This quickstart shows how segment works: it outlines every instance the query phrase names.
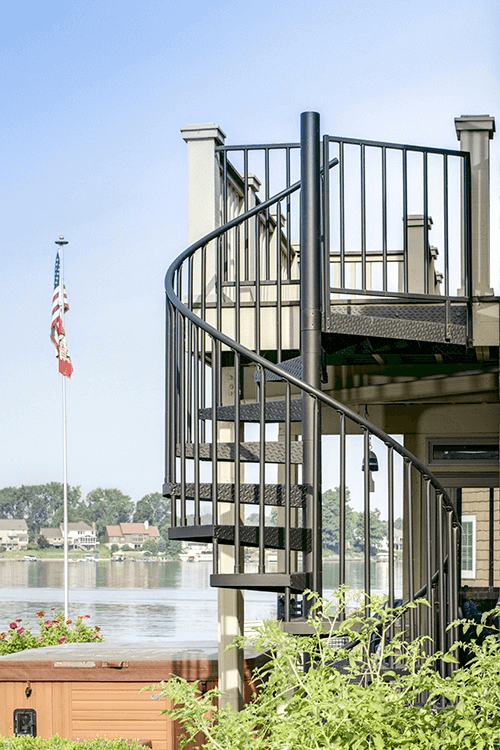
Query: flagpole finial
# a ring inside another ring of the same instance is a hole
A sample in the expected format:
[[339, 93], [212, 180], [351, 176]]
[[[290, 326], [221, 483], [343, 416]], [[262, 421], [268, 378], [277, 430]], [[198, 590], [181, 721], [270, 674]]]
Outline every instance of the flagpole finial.
[[59, 239], [55, 241], [55, 244], [59, 245], [60, 247], [65, 245], [70, 244], [64, 238], [64, 236], [59, 236]]

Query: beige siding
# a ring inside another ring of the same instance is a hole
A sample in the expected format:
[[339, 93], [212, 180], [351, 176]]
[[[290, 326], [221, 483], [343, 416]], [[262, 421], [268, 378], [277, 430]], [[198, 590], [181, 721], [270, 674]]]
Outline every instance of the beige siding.
[[[464, 579], [463, 583], [473, 586], [484, 587], [489, 586], [489, 534], [490, 492], [489, 488], [464, 488], [462, 492], [462, 516], [475, 516], [476, 520], [476, 577], [472, 579]], [[494, 586], [500, 586], [500, 491], [497, 487], [494, 491]]]

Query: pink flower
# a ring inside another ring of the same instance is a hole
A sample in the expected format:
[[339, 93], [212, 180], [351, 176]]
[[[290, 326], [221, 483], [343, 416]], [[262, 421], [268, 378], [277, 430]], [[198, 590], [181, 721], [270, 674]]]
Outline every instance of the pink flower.
[[12, 622], [9, 624], [9, 628], [13, 630], [17, 628], [17, 626], [16, 622]]
[[53, 623], [53, 621], [51, 620], [47, 620], [43, 622], [46, 628], [50, 628]]
[[17, 634], [21, 635], [25, 632], [25, 628], [23, 627], [21, 627], [17, 629]]
[[71, 619], [67, 619], [66, 622], [67, 626], [68, 625], [72, 624], [73, 620]]
[[57, 642], [60, 644], [64, 643], [66, 639], [66, 637], [65, 636], [61, 636], [63, 637], [59, 638]]
[[22, 622], [22, 618], [19, 618], [17, 619], [16, 620], [17, 623]]
[[44, 637], [43, 636], [39, 636], [37, 639], [40, 643], [44, 641]]

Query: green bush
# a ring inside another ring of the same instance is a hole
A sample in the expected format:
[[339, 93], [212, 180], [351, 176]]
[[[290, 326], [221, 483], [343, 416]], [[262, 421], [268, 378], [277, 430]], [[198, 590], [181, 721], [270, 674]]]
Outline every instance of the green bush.
[[98, 626], [89, 626], [85, 621], [90, 616], [81, 614], [75, 621], [69, 619], [65, 620], [63, 612], [59, 611], [48, 617], [43, 610], [35, 612], [38, 631], [34, 632], [27, 621], [23, 626], [23, 620], [19, 618], [10, 622], [6, 631], [0, 633], [0, 655], [18, 652], [28, 649], [61, 644], [67, 642], [85, 642], [102, 641], [103, 637]]
[[[340, 592], [338, 601], [317, 603], [309, 619], [314, 635], [301, 637], [282, 632], [278, 623], [266, 622], [250, 643], [258, 651], [267, 651], [269, 659], [256, 675], [259, 688], [255, 698], [239, 712], [216, 705], [220, 694], [217, 688], [202, 695], [198, 688], [175, 676], [161, 686], [161, 695], [170, 699], [176, 707], [165, 712], [181, 722], [184, 732], [180, 747], [184, 748], [199, 733], [206, 738], [206, 750], [305, 750], [498, 750], [500, 746], [500, 644], [497, 633], [487, 636], [481, 646], [474, 640], [464, 648], [471, 659], [466, 667], [459, 667], [455, 655], [458, 644], [448, 653], [427, 657], [424, 637], [409, 644], [401, 632], [393, 634], [393, 626], [403, 612], [403, 607], [390, 611], [379, 600], [370, 603], [372, 616], [366, 618], [358, 611], [342, 620], [339, 613], [344, 611], [344, 592]], [[439, 661], [456, 664], [451, 677], [442, 678], [437, 668]], [[331, 631], [325, 637], [323, 616], [331, 621]], [[350, 644], [347, 649], [336, 646], [340, 637]], [[381, 638], [378, 650], [373, 649], [373, 636]], [[302, 669], [304, 654], [308, 655], [309, 669]], [[411, 608], [426, 606], [425, 601], [407, 605]], [[245, 639], [237, 639], [241, 648]]]
[[19, 737], [0, 738], [0, 750], [134, 750], [141, 747], [137, 742], [118, 739], [106, 739], [96, 738], [91, 740], [79, 741], [64, 739], [56, 735], [47, 739], [36, 737], [25, 736]]

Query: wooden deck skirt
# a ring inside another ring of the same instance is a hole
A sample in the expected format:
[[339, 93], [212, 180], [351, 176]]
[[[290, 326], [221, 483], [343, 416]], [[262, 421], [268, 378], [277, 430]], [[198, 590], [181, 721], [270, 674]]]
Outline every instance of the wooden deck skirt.
[[[140, 694], [141, 688], [168, 680], [171, 675], [178, 675], [190, 681], [200, 681], [203, 688], [209, 689], [217, 684], [217, 645], [213, 643], [174, 643], [166, 647], [154, 647], [103, 643], [66, 644], [30, 650], [0, 657], [0, 735], [5, 737], [14, 735], [14, 711], [21, 709], [34, 709], [36, 716], [36, 735], [42, 737], [49, 737], [55, 734], [65, 738], [89, 739], [97, 736], [115, 738], [150, 740], [153, 750], [176, 750], [178, 727], [169, 717], [160, 715], [169, 705], [167, 701], [148, 691]], [[248, 701], [253, 691], [251, 676], [253, 668], [263, 660], [263, 656], [250, 651], [245, 651], [245, 700]]]

